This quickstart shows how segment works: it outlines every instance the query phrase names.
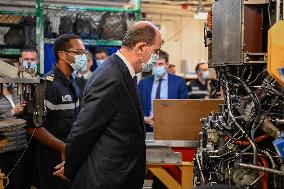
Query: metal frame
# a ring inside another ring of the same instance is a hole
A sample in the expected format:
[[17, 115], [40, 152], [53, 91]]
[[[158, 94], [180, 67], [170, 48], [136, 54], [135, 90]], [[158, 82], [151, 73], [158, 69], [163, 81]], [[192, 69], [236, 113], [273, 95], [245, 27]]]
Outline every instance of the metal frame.
[[[36, 17], [36, 35], [37, 49], [39, 53], [38, 58], [40, 62], [39, 73], [44, 73], [44, 43], [53, 43], [54, 40], [50, 39], [44, 39], [44, 9], [51, 9], [84, 11], [99, 11], [108, 12], [106, 11], [113, 12], [137, 12], [137, 20], [141, 20], [141, 0], [131, 0], [130, 2], [134, 1], [137, 3], [135, 8], [126, 8], [110, 7], [110, 5], [103, 6], [103, 2], [98, 6], [91, 4], [87, 7], [85, 4], [69, 2], [67, 1], [57, 3], [54, 1], [35, 0], [30, 2], [24, 1], [14, 1], [15, 5], [14, 7], [12, 3], [12, 7], [6, 10], [0, 10], [0, 14], [8, 14], [24, 16], [32, 15]], [[116, 40], [84, 40], [84, 43], [89, 45], [110, 46], [121, 46], [122, 41]], [[3, 55], [16, 56], [20, 55], [20, 50], [13, 48], [2, 48], [0, 51], [0, 56]], [[35, 3], [35, 11], [33, 12], [29, 10], [24, 11], [19, 8], [33, 8], [33, 3]], [[2, 6], [6, 7], [7, 6], [11, 6], [4, 3], [0, 3], [0, 7]]]

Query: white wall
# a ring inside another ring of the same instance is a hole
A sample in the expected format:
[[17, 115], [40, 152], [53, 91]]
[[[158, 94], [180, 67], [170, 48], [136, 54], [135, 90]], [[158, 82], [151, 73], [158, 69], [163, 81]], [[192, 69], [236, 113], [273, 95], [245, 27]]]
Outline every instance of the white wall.
[[[206, 20], [195, 20], [192, 16], [186, 15], [172, 15], [164, 14], [146, 13], [147, 19], [161, 26], [162, 38], [164, 40], [164, 44], [162, 45], [162, 49], [168, 52], [170, 56], [170, 63], [176, 65], [178, 73], [182, 73], [190, 71], [194, 71], [195, 65], [200, 62], [207, 62], [207, 48], [205, 48], [203, 40], [203, 27]], [[186, 62], [187, 66], [184, 66], [184, 62]], [[142, 11], [143, 13], [143, 6]]]

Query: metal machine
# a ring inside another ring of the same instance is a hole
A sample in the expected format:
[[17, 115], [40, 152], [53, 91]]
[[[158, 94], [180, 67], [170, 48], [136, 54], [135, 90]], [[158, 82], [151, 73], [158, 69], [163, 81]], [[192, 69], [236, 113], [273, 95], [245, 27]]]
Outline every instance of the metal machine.
[[31, 122], [28, 124], [32, 124], [35, 127], [39, 127], [42, 123], [42, 118], [44, 114], [44, 103], [43, 105], [44, 97], [44, 88], [45, 90], [44, 81], [39, 80], [41, 79], [35, 75], [37, 71], [34, 68], [23, 66], [21, 62], [18, 67], [13, 66], [1, 60], [0, 61], [0, 94], [2, 94], [3, 88], [3, 84], [14, 84], [14, 86], [17, 90], [17, 94], [20, 96], [20, 101], [24, 100], [27, 101], [27, 112], [24, 112], [31, 115]]
[[[3, 85], [13, 86], [20, 98], [20, 101], [27, 101], [27, 107], [24, 113], [24, 119], [8, 118], [4, 118], [0, 116], [0, 149], [2, 153], [11, 150], [16, 150], [23, 147], [28, 148], [29, 141], [27, 145], [26, 137], [26, 133], [23, 127], [30, 125], [35, 128], [41, 126], [44, 114], [44, 94], [45, 86], [36, 75], [36, 70], [29, 65], [23, 66], [21, 61], [18, 67], [16, 67], [1, 60], [0, 61], [0, 93], [2, 96], [3, 90]], [[1, 166], [0, 168], [0, 189], [9, 184], [9, 180], [8, 178], [11, 173], [7, 173], [6, 177], [1, 171]], [[15, 168], [20, 163], [21, 157], [15, 165]]]
[[284, 63], [284, 23], [278, 19], [283, 16], [283, 1], [251, 0], [217, 0], [212, 7], [212, 14], [206, 26], [205, 41], [209, 48], [209, 66], [216, 68], [219, 86], [224, 91], [224, 104], [220, 104], [220, 111], [211, 113], [208, 117], [200, 119], [203, 125], [200, 135], [199, 148], [195, 157], [194, 174], [194, 186], [221, 184], [234, 185], [241, 188], [268, 189], [284, 188], [284, 147], [284, 139], [282, 134], [284, 130], [284, 79], [283, 75]]

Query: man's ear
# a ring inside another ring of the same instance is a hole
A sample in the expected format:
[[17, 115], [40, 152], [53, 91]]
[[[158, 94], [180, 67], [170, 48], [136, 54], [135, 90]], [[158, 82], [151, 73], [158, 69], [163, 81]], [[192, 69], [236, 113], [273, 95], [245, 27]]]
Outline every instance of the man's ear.
[[65, 53], [62, 51], [58, 51], [58, 57], [62, 59], [66, 59], [66, 53]]
[[136, 44], [134, 48], [134, 50], [138, 52], [138, 54], [143, 54], [141, 53], [145, 50], [146, 46], [145, 42], [140, 42]]

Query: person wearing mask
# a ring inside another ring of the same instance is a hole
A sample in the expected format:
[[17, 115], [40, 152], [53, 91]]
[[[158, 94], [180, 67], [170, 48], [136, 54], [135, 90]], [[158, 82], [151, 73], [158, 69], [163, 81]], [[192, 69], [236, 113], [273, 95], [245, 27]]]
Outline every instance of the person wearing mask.
[[37, 56], [37, 50], [31, 47], [24, 47], [20, 50], [21, 58], [20, 56], [19, 61], [22, 65], [24, 67], [28, 69], [32, 69], [35, 70], [35, 74], [37, 71], [37, 63], [38, 65]]
[[75, 120], [79, 112], [79, 90], [77, 86], [73, 75], [75, 75], [86, 66], [87, 60], [87, 52], [81, 38], [73, 34], [64, 34], [55, 39], [54, 46], [54, 51], [56, 59], [56, 63], [52, 71], [51, 71], [44, 76], [46, 83], [46, 87], [44, 104], [47, 110], [46, 118], [42, 126], [34, 131], [33, 127], [29, 129], [29, 133], [34, 132], [34, 136], [39, 142], [36, 151], [36, 162], [39, 180], [38, 188], [43, 189], [64, 189], [69, 188], [69, 182], [53, 175], [54, 167], [65, 159], [65, 145], [66, 139]]
[[71, 181], [72, 185], [71, 189], [92, 189], [96, 188], [101, 189], [111, 188], [120, 189], [139, 189], [143, 187], [145, 173], [146, 161], [145, 136], [142, 111], [140, 107], [138, 95], [136, 87], [137, 82], [136, 74], [142, 71], [142, 67], [146, 67], [156, 61], [161, 44], [161, 34], [157, 27], [149, 22], [141, 21], [132, 25], [127, 32], [123, 40], [121, 49], [107, 59], [94, 73], [88, 81], [84, 95], [82, 108], [78, 117], [72, 128], [66, 144], [66, 160], [56, 167], [58, 170], [54, 174], [62, 177], [66, 177]]
[[[31, 185], [36, 186], [37, 186], [37, 182], [38, 180], [35, 162], [35, 155], [36, 157], [35, 151], [37, 143], [38, 142], [33, 139], [32, 140], [30, 135], [28, 135], [27, 140], [27, 141], [31, 141], [30, 142], [29, 146], [25, 152], [25, 158], [22, 162], [25, 168], [25, 177], [29, 177], [25, 179], [25, 180], [29, 189]], [[33, 77], [37, 77], [38, 75], [37, 69], [39, 64], [38, 61], [38, 53], [36, 49], [32, 47], [26, 46], [20, 50], [20, 55], [19, 62], [22, 66], [26, 68], [28, 72], [32, 71], [34, 73]], [[33, 119], [31, 114], [27, 113], [28, 111], [28, 105], [31, 101], [27, 98], [25, 98], [25, 101], [27, 105], [24, 109], [21, 118], [25, 119], [27, 122], [26, 130], [28, 131], [32, 126], [33, 124]], [[20, 65], [16, 63], [16, 67]]]
[[173, 64], [169, 64], [168, 71], [168, 73], [175, 75], [176, 75], [176, 66]]
[[80, 71], [78, 73], [76, 76], [76, 82], [79, 88], [80, 92], [79, 99], [82, 100], [83, 93], [87, 82], [90, 77], [91, 77], [92, 73], [91, 68], [93, 64], [93, 60], [92, 53], [91, 54], [88, 50], [87, 55], [87, 63], [85, 67]]
[[98, 67], [101, 66], [108, 57], [108, 53], [107, 49], [100, 47], [96, 49], [94, 53], [95, 58], [96, 62], [96, 63]]
[[209, 77], [209, 74], [208, 65], [204, 63], [198, 63], [195, 69], [197, 77], [197, 79], [191, 81], [188, 88], [189, 96], [190, 99], [200, 99], [209, 98], [210, 92], [210, 82], [208, 81]]
[[[20, 157], [24, 150], [27, 138], [26, 137], [25, 129], [21, 127], [13, 127], [13, 131], [0, 131], [0, 135], [7, 137], [8, 142], [7, 146], [1, 147], [0, 150], [0, 166], [1, 172], [7, 176], [13, 168], [17, 161]], [[17, 96], [17, 91], [13, 84], [8, 84], [3, 84], [3, 92], [0, 96], [0, 118], [13, 118], [15, 119], [20, 117], [26, 104], [23, 100], [21, 103], [18, 94]], [[10, 184], [5, 188], [10, 189], [17, 189], [21, 188], [23, 189], [27, 189], [31, 187], [26, 181], [25, 169], [23, 164], [18, 165], [9, 176]], [[26, 160], [25, 158], [22, 160]], [[16, 138], [19, 137], [19, 139]]]
[[158, 61], [154, 63], [153, 71], [153, 75], [145, 78], [139, 82], [138, 89], [139, 87], [139, 92], [144, 113], [144, 121], [146, 125], [148, 131], [152, 131], [153, 121], [153, 99], [187, 99], [188, 97], [186, 84], [184, 78], [168, 73], [167, 70], [169, 66], [168, 60], [169, 56], [167, 52], [160, 50]]

